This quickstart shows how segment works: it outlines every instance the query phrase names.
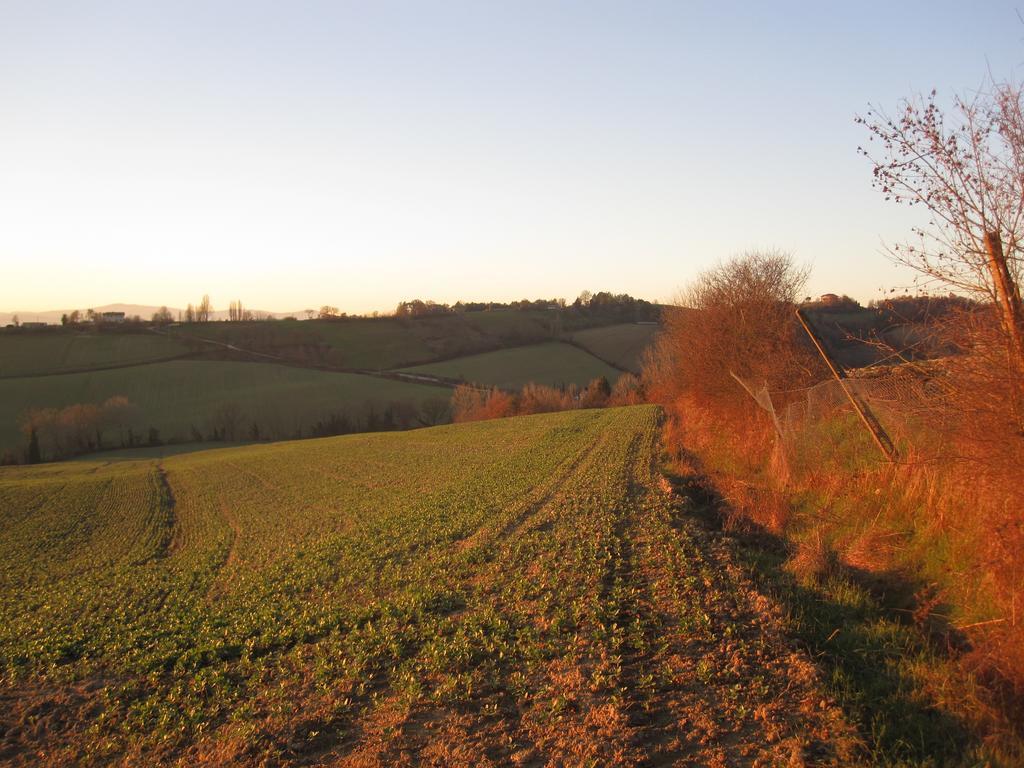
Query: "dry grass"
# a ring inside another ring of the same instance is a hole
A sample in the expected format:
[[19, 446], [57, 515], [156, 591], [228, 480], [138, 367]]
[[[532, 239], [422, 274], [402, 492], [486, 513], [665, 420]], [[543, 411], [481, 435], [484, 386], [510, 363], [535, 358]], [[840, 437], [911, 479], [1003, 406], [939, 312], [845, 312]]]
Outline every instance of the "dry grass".
[[[738, 415], [713, 412], [688, 399], [679, 398], [672, 409], [676, 416], [665, 429], [668, 446], [686, 446], [703, 460], [723, 498], [723, 526], [731, 531], [765, 531], [788, 540], [791, 553], [783, 568], [803, 584], [819, 583], [841, 572], [861, 579], [925, 634], [955, 644], [957, 663], [953, 668], [918, 670], [927, 696], [969, 724], [986, 745], [996, 752], [1015, 755], [1021, 740], [1020, 702], [1024, 689], [1024, 635], [1020, 627], [1024, 593], [1024, 522], [1020, 470], [1009, 461], [988, 461], [981, 471], [977, 461], [934, 461], [917, 452], [902, 465], [869, 464], [852, 473], [833, 456], [817, 456], [811, 471], [787, 475], [774, 468], [773, 436], [769, 425]], [[901, 584], [921, 585], [908, 591]]]
[[811, 582], [823, 580], [836, 571], [838, 563], [837, 555], [823, 536], [820, 529], [815, 529], [809, 537], [797, 543], [794, 552], [785, 565], [785, 569], [803, 582]]

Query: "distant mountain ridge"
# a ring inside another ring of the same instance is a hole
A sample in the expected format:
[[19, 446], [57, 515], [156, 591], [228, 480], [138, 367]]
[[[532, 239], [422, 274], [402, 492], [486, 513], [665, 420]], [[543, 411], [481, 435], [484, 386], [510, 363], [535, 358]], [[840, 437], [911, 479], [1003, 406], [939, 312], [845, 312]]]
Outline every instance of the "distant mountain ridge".
[[[75, 309], [60, 309], [39, 312], [29, 311], [22, 311], [0, 312], [0, 326], [6, 325], [13, 322], [13, 318], [16, 314], [21, 322], [43, 322], [51, 324], [60, 324], [62, 315], [71, 313]], [[116, 303], [106, 305], [90, 307], [97, 313], [108, 312], [123, 312], [129, 317], [137, 315], [148, 321], [161, 307], [157, 305], [145, 305]], [[268, 315], [278, 318], [291, 316], [304, 317], [302, 312], [268, 312], [261, 310], [249, 310], [260, 317]], [[229, 315], [228, 309], [215, 311], [212, 315], [212, 319], [217, 320], [227, 319]], [[179, 312], [184, 314], [184, 309], [167, 307], [176, 318]], [[87, 307], [78, 308], [83, 314]]]

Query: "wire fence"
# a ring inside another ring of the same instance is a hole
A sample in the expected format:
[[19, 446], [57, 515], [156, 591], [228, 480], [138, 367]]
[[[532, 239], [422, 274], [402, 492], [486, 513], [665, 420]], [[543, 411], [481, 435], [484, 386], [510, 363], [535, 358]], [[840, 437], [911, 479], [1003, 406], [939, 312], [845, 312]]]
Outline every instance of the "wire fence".
[[766, 385], [732, 375], [769, 416], [774, 424], [779, 446], [788, 466], [831, 459], [844, 463], [880, 460], [886, 458], [878, 450], [859, 410], [877, 423], [891, 442], [894, 457], [916, 448], [923, 448], [929, 433], [924, 426], [939, 413], [938, 405], [945, 396], [940, 377], [928, 375], [917, 366], [896, 366], [888, 368], [869, 369], [854, 377], [826, 380], [808, 388], [771, 392]]

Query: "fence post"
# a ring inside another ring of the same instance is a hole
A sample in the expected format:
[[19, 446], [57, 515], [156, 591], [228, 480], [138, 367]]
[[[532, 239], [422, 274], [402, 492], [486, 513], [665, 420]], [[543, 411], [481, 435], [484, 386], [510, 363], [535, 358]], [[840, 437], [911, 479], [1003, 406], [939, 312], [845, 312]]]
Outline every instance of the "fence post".
[[999, 233], [990, 231], [985, 233], [985, 242], [989, 260], [989, 266], [996, 291], [996, 297], [1002, 313], [1003, 325], [1011, 346], [1018, 375], [1024, 374], [1024, 342], [1021, 338], [1022, 314], [1019, 290], [1010, 273]]
[[893, 462], [896, 452], [891, 440], [866, 403], [861, 402], [847, 386], [845, 373], [840, 365], [833, 361], [811, 326], [809, 319], [805, 317], [801, 309], [797, 307], [796, 316], [840, 386], [868, 430], [877, 446], [887, 460]]

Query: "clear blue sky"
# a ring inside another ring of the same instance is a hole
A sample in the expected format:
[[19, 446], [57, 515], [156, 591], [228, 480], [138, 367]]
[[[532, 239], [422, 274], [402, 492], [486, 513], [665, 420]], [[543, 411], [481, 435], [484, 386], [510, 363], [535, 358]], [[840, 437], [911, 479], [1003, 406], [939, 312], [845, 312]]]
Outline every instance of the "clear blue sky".
[[814, 265], [811, 292], [846, 292], [865, 300], [910, 279], [881, 256], [881, 243], [902, 237], [914, 220], [871, 190], [869, 166], [855, 152], [865, 133], [852, 120], [870, 102], [892, 108], [900, 97], [935, 87], [945, 94], [978, 86], [986, 73], [1015, 78], [1024, 62], [1024, 27], [1010, 2], [483, 2], [84, 2], [0, 2], [0, 310], [36, 310], [126, 302], [181, 305], [209, 292], [218, 308], [237, 297], [252, 307], [287, 311], [330, 302], [352, 312], [391, 308], [399, 299], [419, 297], [443, 301], [576, 295], [581, 289], [625, 291], [649, 299], [669, 299], [696, 271], [744, 249], [777, 246]]

